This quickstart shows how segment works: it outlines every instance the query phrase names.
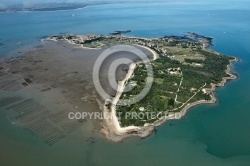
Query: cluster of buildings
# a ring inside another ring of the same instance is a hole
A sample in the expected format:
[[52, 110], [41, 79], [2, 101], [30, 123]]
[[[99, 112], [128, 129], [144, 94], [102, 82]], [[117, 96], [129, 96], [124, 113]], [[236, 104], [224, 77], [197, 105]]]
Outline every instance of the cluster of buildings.
[[[168, 52], [169, 53], [166, 49], [162, 47], [164, 45], [160, 43], [156, 43], [156, 40], [152, 39], [140, 38], [129, 37], [115, 36], [108, 36], [105, 38], [116, 38], [117, 40], [117, 42], [126, 43], [126, 42], [128, 43], [132, 43], [148, 47], [154, 50], [155, 51], [159, 54], [163, 56], [168, 56]], [[163, 39], [156, 39], [159, 40], [165, 40]]]
[[182, 75], [182, 71], [181, 71], [180, 67], [176, 68], [170, 68], [166, 69], [166, 71], [168, 74], [175, 75]]
[[56, 35], [58, 36], [53, 36], [48, 39], [53, 40], [66, 40], [71, 43], [75, 44], [79, 44], [90, 43], [99, 39], [103, 36], [100, 35]]
[[[160, 55], [163, 56], [171, 58], [171, 54], [167, 49], [163, 47], [163, 43], [159, 42], [160, 41], [164, 41], [168, 43], [174, 42], [177, 40], [170, 38], [163, 38], [155, 40], [155, 39], [140, 38], [130, 37], [126, 37], [114, 35], [109, 36], [97, 35], [86, 35], [82, 36], [78, 35], [60, 35], [56, 36], [53, 36], [48, 39], [53, 40], [66, 40], [73, 44], [85, 44], [90, 43], [97, 47], [104, 46], [105, 46], [104, 42], [103, 44], [98, 43], [96, 44], [93, 43], [100, 42], [101, 42], [106, 39], [106, 40], [113, 39], [118, 43], [127, 43], [136, 44], [148, 47], [152, 49]], [[193, 42], [189, 42], [188, 41], [187, 46], [195, 46], [198, 44]], [[175, 45], [182, 45], [182, 43], [178, 43]]]

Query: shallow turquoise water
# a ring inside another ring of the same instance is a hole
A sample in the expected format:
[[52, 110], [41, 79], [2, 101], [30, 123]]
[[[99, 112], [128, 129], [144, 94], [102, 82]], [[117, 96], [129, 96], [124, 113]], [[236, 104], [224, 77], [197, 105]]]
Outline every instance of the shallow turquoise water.
[[0, 44], [0, 56], [4, 56], [13, 49], [29, 45], [39, 41], [40, 37], [61, 33], [75, 33], [79, 34], [94, 33], [107, 34], [115, 30], [126, 30], [131, 28], [132, 32], [128, 35], [147, 37], [160, 37], [164, 35], [180, 35], [190, 31], [214, 37], [215, 46], [213, 49], [223, 53], [239, 57], [242, 62], [235, 64], [234, 70], [241, 76], [238, 80], [230, 81], [225, 87], [217, 89], [218, 103], [213, 105], [202, 105], [191, 109], [183, 119], [168, 122], [158, 128], [157, 134], [141, 141], [134, 137], [120, 144], [109, 143], [101, 139], [95, 144], [91, 146], [87, 146], [82, 138], [84, 134], [80, 132], [76, 132], [70, 137], [50, 148], [42, 144], [22, 129], [12, 126], [6, 119], [5, 113], [0, 111], [0, 137], [4, 148], [0, 148], [0, 156], [11, 156], [0, 161], [0, 165], [32, 164], [39, 165], [99, 165], [111, 166], [116, 165], [169, 165], [173, 166], [206, 165], [219, 165], [246, 166], [250, 165], [250, 91], [249, 87], [250, 79], [250, 46], [250, 10], [246, 8], [250, 3], [246, 1], [232, 1], [224, 3], [226, 1], [216, 2], [166, 3], [162, 4], [105, 5], [89, 7], [84, 9], [76, 10], [49, 12], [30, 12], [6, 14], [0, 14]]

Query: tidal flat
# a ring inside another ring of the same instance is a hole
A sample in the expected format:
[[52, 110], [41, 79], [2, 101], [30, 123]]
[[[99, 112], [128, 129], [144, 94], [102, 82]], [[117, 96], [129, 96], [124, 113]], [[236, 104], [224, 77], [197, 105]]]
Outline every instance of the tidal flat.
[[[84, 135], [89, 136], [89, 140], [95, 139], [91, 134], [93, 133], [100, 137], [100, 130], [102, 126], [102, 119], [89, 119], [82, 117], [79, 119], [69, 119], [69, 113], [84, 113], [102, 112], [101, 108], [104, 102], [102, 98], [98, 95], [94, 86], [92, 77], [94, 64], [97, 58], [105, 49], [86, 49], [64, 42], [53, 42], [45, 41], [42, 45], [36, 46], [29, 50], [16, 50], [16, 52], [12, 52], [11, 57], [7, 55], [1, 65], [0, 81], [1, 89], [1, 108], [5, 110], [8, 121], [17, 126], [27, 130], [29, 133], [45, 144], [52, 146], [77, 130], [83, 130]], [[136, 55], [125, 53], [114, 53], [106, 59], [101, 67], [100, 76], [101, 83], [105, 90], [111, 95], [117, 91], [109, 85], [107, 78], [107, 72], [110, 65], [114, 60], [123, 57], [131, 58], [133, 60], [137, 59]], [[123, 70], [127, 66], [123, 64], [116, 69], [117, 79], [122, 79], [127, 73]], [[152, 56], [146, 49], [141, 48], [149, 57]]]

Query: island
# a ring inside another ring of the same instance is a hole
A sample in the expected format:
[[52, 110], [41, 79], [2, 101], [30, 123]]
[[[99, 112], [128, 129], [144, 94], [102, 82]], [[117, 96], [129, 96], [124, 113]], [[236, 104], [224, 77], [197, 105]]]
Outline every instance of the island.
[[[26, 128], [31, 134], [35, 135], [46, 143], [51, 146], [65, 137], [79, 127], [93, 125], [96, 131], [100, 131], [109, 140], [117, 142], [131, 136], [147, 137], [156, 131], [156, 127], [171, 119], [179, 119], [185, 115], [188, 109], [196, 105], [217, 102], [214, 93], [216, 87], [223, 86], [229, 79], [236, 79], [237, 75], [231, 72], [232, 63], [239, 60], [235, 57], [223, 55], [210, 49], [212, 45], [212, 38], [189, 32], [183, 36], [164, 36], [160, 38], [146, 38], [121, 35], [132, 31], [126, 31], [114, 31], [120, 34], [102, 35], [93, 34], [85, 35], [77, 35], [71, 34], [55, 35], [43, 40], [43, 45], [37, 46], [30, 50], [17, 50], [15, 57], [13, 52], [10, 57], [0, 60], [0, 89], [3, 96], [0, 100], [1, 106], [8, 112], [7, 116], [11, 123]], [[94, 86], [92, 70], [96, 60], [105, 50], [119, 45], [129, 45], [146, 52], [149, 60], [145, 63], [141, 60], [135, 60], [125, 66], [120, 70], [124, 73], [124, 77], [117, 79], [117, 87], [108, 98], [101, 98]], [[104, 114], [101, 119], [91, 121], [87, 118], [81, 119], [69, 119], [69, 114], [82, 111], [90, 113], [97, 112]], [[151, 79], [151, 86], [145, 96], [136, 102], [130, 103], [142, 90], [147, 84]], [[152, 72], [147, 72], [151, 65]], [[39, 129], [46, 128], [46, 133]], [[132, 89], [127, 92], [127, 88]]]
[[[65, 35], [53, 36], [48, 39], [53, 40], [65, 40], [73, 44], [80, 45], [85, 48], [99, 49], [121, 44], [140, 46], [148, 49], [154, 56], [150, 63], [153, 67], [153, 84], [148, 94], [143, 99], [136, 103], [129, 105], [119, 105], [117, 100], [125, 99], [138, 94], [146, 84], [147, 70], [147, 64], [136, 62], [131, 65], [124, 80], [120, 80], [118, 89], [123, 89], [127, 86], [134, 86], [133, 90], [127, 92], [117, 91], [116, 95], [111, 100], [107, 99], [102, 109], [110, 118], [105, 119], [106, 123], [103, 127], [102, 131], [109, 140], [116, 141], [121, 141], [122, 139], [132, 135], [138, 135], [142, 137], [148, 136], [155, 130], [155, 126], [159, 125], [170, 119], [179, 119], [185, 115], [188, 109], [196, 105], [206, 103], [215, 103], [216, 99], [214, 93], [215, 88], [219, 86], [223, 86], [228, 80], [237, 78], [237, 75], [231, 73], [230, 69], [233, 62], [238, 61], [235, 57], [223, 55], [208, 48], [212, 45], [212, 38], [189, 32], [186, 36], [165, 36], [161, 38], [153, 38], [153, 39], [112, 35], [111, 36], [97, 35], [87, 35], [83, 36], [75, 35]], [[129, 112], [138, 113], [129, 118], [125, 116]], [[149, 113], [154, 113], [155, 117], [148, 116]], [[136, 115], [141, 116], [136, 118]]]

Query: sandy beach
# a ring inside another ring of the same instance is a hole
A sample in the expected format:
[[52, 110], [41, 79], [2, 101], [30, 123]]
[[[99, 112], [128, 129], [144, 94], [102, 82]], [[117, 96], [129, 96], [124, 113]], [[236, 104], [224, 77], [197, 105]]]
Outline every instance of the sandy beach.
[[[225, 85], [228, 80], [236, 79], [238, 77], [237, 76], [231, 73], [231, 68], [233, 64], [233, 62], [235, 62], [239, 61], [236, 57], [234, 60], [230, 60], [230, 64], [228, 66], [227, 64], [226, 74], [230, 75], [228, 76], [230, 77], [223, 77], [222, 81], [220, 83], [216, 84], [211, 84], [211, 88], [206, 90], [210, 93], [211, 100], [203, 100], [197, 101], [193, 103], [187, 104], [180, 112], [170, 113], [168, 115], [161, 118], [153, 123], [149, 124], [145, 124], [143, 127], [133, 126], [121, 127], [119, 123], [119, 121], [116, 115], [116, 105], [120, 97], [125, 86], [126, 81], [130, 78], [133, 73], [134, 69], [136, 65], [135, 63], [131, 64], [128, 72], [124, 80], [123, 80], [118, 83], [118, 87], [116, 96], [114, 98], [111, 103], [112, 103], [111, 107], [109, 110], [105, 105], [109, 102], [105, 101], [103, 108], [103, 111], [107, 116], [105, 120], [105, 125], [104, 123], [103, 128], [101, 131], [105, 136], [108, 140], [115, 142], [119, 142], [126, 138], [130, 137], [131, 136], [138, 136], [143, 138], [149, 136], [155, 131], [155, 127], [159, 126], [164, 123], [168, 120], [176, 119], [180, 119], [184, 116], [185, 116], [188, 110], [193, 107], [202, 104], [211, 104], [216, 103], [217, 100], [214, 94], [216, 87], [226, 86]], [[158, 55], [151, 49], [145, 46], [135, 45], [141, 47], [142, 47], [149, 50], [153, 55], [153, 60], [157, 59]]]

